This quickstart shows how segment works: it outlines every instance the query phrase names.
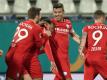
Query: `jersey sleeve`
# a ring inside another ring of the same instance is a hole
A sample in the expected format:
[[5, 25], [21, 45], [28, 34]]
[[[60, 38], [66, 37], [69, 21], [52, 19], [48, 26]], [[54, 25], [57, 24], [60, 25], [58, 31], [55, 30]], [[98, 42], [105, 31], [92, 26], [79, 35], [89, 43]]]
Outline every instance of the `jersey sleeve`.
[[88, 27], [86, 25], [82, 30], [82, 32], [88, 32]]
[[[67, 23], [69, 27], [66, 28], [69, 28], [69, 32], [71, 33], [75, 32], [72, 26], [72, 25], [71, 21], [67, 19]], [[67, 25], [66, 24], [66, 26], [67, 26]]]

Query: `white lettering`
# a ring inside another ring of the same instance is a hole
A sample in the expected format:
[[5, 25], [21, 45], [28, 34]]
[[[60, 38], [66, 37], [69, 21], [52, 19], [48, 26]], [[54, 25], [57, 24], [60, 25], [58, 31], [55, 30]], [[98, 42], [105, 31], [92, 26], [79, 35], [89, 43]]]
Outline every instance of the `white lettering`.
[[32, 29], [31, 25], [30, 25], [26, 23], [22, 23], [24, 22], [20, 23], [19, 25], [24, 26], [30, 29]]
[[91, 47], [91, 51], [101, 51], [101, 47]]
[[107, 26], [103, 26], [101, 25], [99, 26], [88, 26], [88, 29], [106, 29], [107, 31]]
[[69, 30], [68, 29], [56, 28], [55, 27], [55, 31], [57, 31], [59, 33], [64, 33], [65, 34], [69, 32]]

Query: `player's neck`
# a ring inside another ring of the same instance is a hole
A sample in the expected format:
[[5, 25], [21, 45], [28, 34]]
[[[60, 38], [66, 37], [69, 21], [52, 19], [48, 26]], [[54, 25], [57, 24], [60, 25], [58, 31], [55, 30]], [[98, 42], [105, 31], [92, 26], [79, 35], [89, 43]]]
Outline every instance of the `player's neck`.
[[64, 18], [63, 18], [59, 21], [62, 22], [64, 21]]
[[60, 22], [63, 22], [64, 20], [64, 18], [61, 19], [56, 21]]
[[103, 21], [99, 20], [95, 20], [95, 23], [103, 23]]
[[34, 19], [28, 19], [35, 23], [36, 23], [38, 22]]

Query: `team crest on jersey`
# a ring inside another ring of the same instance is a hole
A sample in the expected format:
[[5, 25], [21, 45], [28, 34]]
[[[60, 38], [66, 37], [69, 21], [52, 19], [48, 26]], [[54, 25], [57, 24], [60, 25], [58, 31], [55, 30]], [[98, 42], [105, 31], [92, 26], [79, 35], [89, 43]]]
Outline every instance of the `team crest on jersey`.
[[66, 23], [66, 28], [69, 29], [71, 27], [67, 24]]

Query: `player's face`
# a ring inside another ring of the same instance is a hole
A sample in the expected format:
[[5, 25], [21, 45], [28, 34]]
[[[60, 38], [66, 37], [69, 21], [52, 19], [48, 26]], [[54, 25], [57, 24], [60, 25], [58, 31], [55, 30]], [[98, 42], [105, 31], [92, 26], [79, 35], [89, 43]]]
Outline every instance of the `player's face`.
[[61, 21], [62, 20], [64, 15], [64, 11], [63, 8], [54, 8], [53, 11], [53, 15], [54, 15], [56, 20], [59, 21]]

